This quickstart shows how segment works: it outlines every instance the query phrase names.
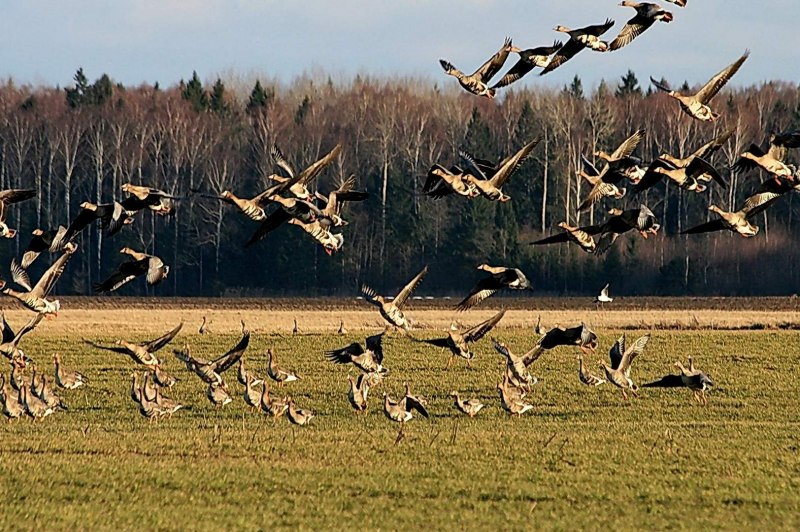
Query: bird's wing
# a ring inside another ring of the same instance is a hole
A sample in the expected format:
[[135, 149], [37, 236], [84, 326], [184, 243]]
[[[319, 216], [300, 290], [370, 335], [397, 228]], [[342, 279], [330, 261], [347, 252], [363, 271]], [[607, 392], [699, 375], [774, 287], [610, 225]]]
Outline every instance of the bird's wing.
[[13, 339], [18, 342], [21, 338], [30, 332], [32, 332], [41, 321], [44, 317], [44, 314], [38, 313], [25, 324], [16, 334]]
[[583, 50], [584, 46], [577, 41], [570, 38], [555, 54], [547, 66], [540, 72], [540, 76], [548, 73], [554, 70], [566, 62], [579, 52]]
[[494, 89], [507, 86], [520, 79], [531, 71], [535, 66], [524, 58], [520, 58], [504, 76], [490, 88]]
[[473, 155], [462, 149], [460, 149], [458, 153], [462, 160], [467, 163], [468, 167], [470, 167], [476, 178], [484, 180], [489, 180], [484, 170], [488, 170], [486, 166], [479, 163], [479, 159], [475, 158]]
[[491, 179], [491, 184], [497, 188], [502, 187], [519, 167], [530, 155], [532, 151], [538, 144], [541, 140], [541, 136], [526, 144], [514, 154], [501, 162], [498, 169]]
[[630, 157], [644, 137], [644, 130], [639, 129], [635, 132], [619, 145], [611, 155], [612, 159], [616, 160]]
[[654, 18], [640, 16], [636, 15], [628, 21], [614, 40], [609, 45], [610, 50], [617, 50], [627, 45], [656, 22]]
[[581, 160], [583, 168], [584, 173], [591, 177], [596, 177], [600, 175], [600, 171], [598, 171], [596, 166], [587, 158], [583, 155], [581, 155]]
[[640, 337], [628, 347], [625, 350], [618, 369], [628, 374], [632, 361], [638, 356], [642, 354], [651, 337], [649, 333]]
[[746, 200], [745, 205], [741, 210], [745, 215], [748, 220], [750, 220], [770, 207], [780, 198], [780, 194], [776, 196], [762, 193], [763, 194], [755, 194], [751, 196]]
[[715, 182], [716, 182], [723, 188], [727, 188], [727, 184], [720, 174], [717, 171], [708, 161], [699, 157], [694, 157], [686, 169], [686, 174], [692, 178], [696, 178], [704, 174], [709, 174]]
[[610, 284], [608, 282], [601, 290], [600, 295], [606, 297], [608, 297], [608, 293]]
[[249, 247], [261, 240], [268, 234], [275, 229], [292, 218], [291, 215], [282, 208], [279, 208], [275, 210], [262, 221], [259, 226], [250, 238], [244, 245], [245, 248]]
[[82, 209], [79, 213], [68, 227], [66, 233], [63, 234], [59, 244], [62, 245], [68, 242], [78, 233], [84, 229], [93, 222], [99, 218], [96, 212], [88, 209]]
[[117, 270], [112, 275], [102, 282], [94, 285], [94, 290], [99, 293], [111, 292], [116, 290], [137, 277], [147, 272], [149, 259], [144, 259], [124, 262], [118, 266]]
[[[747, 171], [759, 168], [759, 164], [749, 158], [740, 156], [732, 168], [734, 171], [741, 172]], [[755, 156], [760, 157], [766, 154], [761, 148], [761, 147], [752, 143], [744, 153], [749, 153]]]
[[598, 239], [595, 248], [594, 253], [597, 255], [601, 255], [608, 251], [617, 239], [619, 234], [615, 232], [606, 232]]
[[538, 342], [534, 347], [523, 355], [522, 360], [525, 366], [528, 367], [533, 363], [544, 353], [545, 349]]
[[722, 147], [729, 139], [735, 131], [735, 128], [731, 128], [719, 135], [696, 150], [691, 156], [696, 157], [707, 159]]
[[496, 283], [493, 276], [490, 276], [478, 281], [467, 296], [455, 307], [457, 311], [465, 311], [473, 307], [494, 294], [503, 287]]
[[306, 185], [316, 178], [318, 174], [338, 157], [342, 150], [342, 144], [337, 144], [330, 152], [312, 164], [298, 175], [298, 182], [301, 184]]
[[405, 396], [405, 407], [406, 411], [414, 410], [421, 414], [424, 418], [429, 418], [429, 414], [427, 410], [423, 404], [416, 397], [412, 396]]
[[93, 342], [89, 340], [83, 339], [83, 342], [93, 347], [118, 353], [128, 355], [129, 351], [127, 348], [119, 346], [106, 346]]
[[599, 201], [604, 197], [610, 195], [611, 187], [616, 186], [599, 180], [592, 188], [585, 200], [578, 206], [578, 213], [589, 209], [593, 205]]
[[359, 356], [365, 352], [362, 346], [359, 343], [355, 342], [342, 348], [325, 352], [326, 359], [337, 364], [346, 364], [352, 362], [352, 357]]
[[212, 361], [211, 365], [213, 370], [221, 374], [239, 361], [249, 345], [250, 337], [250, 331], [244, 328], [242, 332], [242, 337], [236, 345], [225, 354]]
[[0, 311], [0, 328], [2, 329], [1, 340], [3, 344], [11, 342], [14, 338], [15, 334], [13, 330], [8, 323], [3, 312]]
[[7, 205], [12, 204], [34, 198], [37, 194], [36, 189], [8, 189], [0, 191], [0, 203]]
[[502, 309], [502, 310], [487, 320], [472, 327], [462, 334], [466, 342], [474, 342], [479, 340], [483, 337], [495, 327], [505, 315], [506, 309]]
[[417, 286], [428, 271], [427, 265], [398, 293], [392, 303], [398, 308], [402, 306]]
[[760, 206], [788, 192], [791, 188], [775, 181], [775, 179], [769, 179], [760, 185], [756, 192], [747, 198], [744, 203], [742, 210], [749, 213]]
[[623, 336], [619, 337], [616, 341], [612, 346], [609, 352], [609, 356], [612, 369], [619, 369], [624, 355], [625, 350], [626, 338], [624, 334]]
[[650, 79], [651, 83], [659, 90], [665, 92], [672, 92], [672, 90], [669, 84], [665, 82], [663, 83], [657, 80], [651, 76]]
[[296, 173], [280, 149], [277, 144], [273, 144], [270, 150], [270, 154], [278, 167], [284, 170], [290, 178], [294, 178]]
[[665, 161], [661, 159], [655, 159], [649, 166], [644, 175], [638, 183], [633, 186], [633, 193], [636, 194], [641, 193], [659, 183], [665, 175], [655, 171], [656, 168], [670, 168], [670, 165]]
[[642, 387], [657, 387], [662, 388], [681, 387], [685, 386], [682, 379], [680, 375], [675, 375], [671, 374], [663, 377], [659, 380], [643, 384]]
[[377, 362], [381, 364], [383, 360], [382, 339], [384, 334], [382, 331], [381, 333], [367, 337], [365, 341], [367, 349], [375, 353]]
[[48, 295], [59, 278], [63, 274], [66, 264], [72, 256], [72, 252], [64, 252], [44, 273], [37, 283], [30, 292], [34, 296], [43, 298]]
[[450, 345], [448, 336], [444, 338], [428, 339], [422, 339], [418, 341], [439, 347], [444, 348], [448, 348]]
[[446, 60], [440, 58], [439, 62], [442, 67], [446, 73], [460, 79], [467, 76], [463, 72], [456, 68], [453, 64]]
[[800, 148], [800, 129], [786, 131], [775, 135], [771, 141], [772, 145], [785, 147], [786, 148]]
[[607, 18], [605, 22], [602, 24], [588, 26], [581, 29], [582, 32], [591, 35], [598, 37], [602, 35], [610, 29], [614, 24], [614, 20]]
[[181, 329], [183, 325], [183, 322], [180, 322], [176, 327], [162, 336], [153, 340], [142, 345], [148, 352], [153, 353], [159, 350], [172, 341]]
[[544, 245], [556, 243], [564, 243], [570, 241], [570, 233], [565, 231], [530, 243], [530, 245]]
[[714, 232], [727, 229], [726, 223], [721, 219], [717, 219], [693, 227], [681, 232], [681, 234], [697, 234], [701, 233]]
[[477, 76], [485, 83], [489, 81], [503, 66], [509, 54], [508, 47], [511, 46], [511, 38], [506, 38], [502, 47], [477, 70], [472, 76]]
[[708, 104], [713, 98], [732, 77], [739, 69], [748, 57], [750, 53], [748, 49], [737, 61], [727, 67], [710, 79], [702, 89], [696, 94], [695, 98], [701, 103]]
[[161, 282], [165, 277], [169, 271], [169, 267], [165, 265], [159, 257], [152, 256], [147, 259], [147, 271], [146, 280], [149, 285], [155, 285]]
[[28, 274], [16, 261], [16, 259], [12, 259], [10, 266], [11, 273], [13, 282], [24, 288], [28, 291], [32, 290], [30, 279]]

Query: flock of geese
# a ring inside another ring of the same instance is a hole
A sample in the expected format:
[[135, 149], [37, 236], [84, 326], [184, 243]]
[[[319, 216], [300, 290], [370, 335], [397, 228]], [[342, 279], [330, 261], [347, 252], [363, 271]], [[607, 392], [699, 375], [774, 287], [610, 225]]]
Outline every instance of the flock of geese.
[[[120, 188], [126, 198], [105, 203], [82, 202], [78, 215], [66, 226], [35, 230], [19, 261], [13, 259], [10, 270], [15, 289], [0, 279], [0, 291], [35, 314], [16, 334], [2, 316], [2, 354], [12, 366], [9, 380], [0, 374], [0, 400], [4, 414], [11, 419], [27, 415], [37, 420], [66, 407], [56, 389], [73, 390], [89, 384], [85, 376], [64, 366], [56, 353], [52, 376], [39, 371], [20, 346], [23, 337], [35, 329], [43, 318], [56, 316], [62, 305], [49, 294], [78, 248], [76, 237], [96, 222], [109, 238], [134, 222], [137, 214], [147, 209], [160, 216], [172, 213], [181, 198], [151, 187], [127, 183]], [[732, 137], [733, 129], [718, 133], [687, 155], [664, 153], [647, 164], [634, 154], [645, 133], [638, 129], [610, 152], [600, 150], [583, 158], [579, 174], [591, 187], [575, 215], [602, 203], [607, 205], [608, 218], [591, 226], [559, 222], [561, 231], [530, 244], [574, 243], [586, 252], [599, 255], [607, 251], [619, 236], [635, 230], [645, 239], [658, 233], [661, 225], [646, 204], [625, 209], [610, 205], [629, 195], [639, 195], [661, 182], [701, 195], [711, 186], [728, 186], [720, 171], [708, 159]], [[270, 152], [278, 170], [269, 177], [273, 184], [254, 197], [243, 197], [228, 189], [215, 193], [192, 191], [199, 199], [226, 202], [256, 225], [246, 247], [255, 244], [283, 225], [294, 225], [331, 255], [344, 247], [344, 204], [367, 200], [368, 193], [358, 189], [352, 175], [326, 194], [313, 189], [314, 180], [339, 157], [343, 146], [338, 145], [304, 170], [297, 171], [276, 145]], [[614, 20], [577, 29], [557, 26], [556, 31], [570, 36], [566, 43], [522, 50], [509, 40], [482, 66], [469, 76], [442, 58], [441, 65], [469, 93], [490, 98], [538, 67], [542, 75], [560, 67], [581, 51], [614, 52], [628, 45], [657, 22], [672, 23], [674, 15], [655, 3], [624, 1], [619, 4], [637, 11], [610, 43], [600, 38], [614, 26]], [[360, 288], [364, 301], [376, 307], [387, 327], [381, 332], [324, 354], [324, 359], [338, 365], [353, 365], [359, 372], [357, 379], [348, 373], [348, 399], [356, 413], [366, 413], [371, 389], [381, 386], [389, 371], [384, 365], [383, 336], [393, 327], [412, 341], [428, 344], [449, 352], [447, 368], [459, 357], [470, 367], [475, 355], [471, 347], [491, 332], [505, 316], [505, 310], [467, 329], [454, 322], [445, 337], [417, 339], [403, 307], [428, 271], [426, 266], [393, 298], [383, 296], [366, 284]], [[632, 362], [649, 345], [649, 333], [629, 344], [623, 335], [611, 347], [608, 362], [601, 361], [603, 376], [592, 374], [583, 359], [598, 349], [598, 336], [583, 323], [570, 328], [544, 329], [537, 323], [533, 348], [523, 354], [514, 353], [505, 342], [495, 338], [491, 342], [506, 363], [496, 385], [502, 408], [517, 417], [534, 408], [525, 398], [538, 379], [528, 369], [547, 351], [561, 347], [578, 347], [578, 381], [592, 388], [607, 383], [620, 389], [623, 397], [638, 396], [639, 388], [631, 377]], [[294, 424], [307, 425], [316, 414], [296, 406], [290, 394], [274, 394], [268, 381], [283, 387], [302, 378], [279, 364], [274, 350], [267, 350], [266, 377], [246, 368], [244, 354], [249, 345], [250, 333], [242, 322], [241, 339], [232, 349], [213, 359], [194, 354], [186, 343], [173, 356], [205, 385], [207, 399], [219, 409], [234, 400], [224, 375], [235, 366], [246, 404], [275, 418], [285, 415]], [[749, 238], [759, 233], [752, 220], [790, 191], [800, 190], [800, 173], [786, 161], [788, 150], [800, 147], [800, 130], [771, 135], [767, 148], [753, 143], [734, 164], [734, 171], [764, 170], [771, 176], [754, 190], [737, 211], [727, 211], [713, 204], [708, 208], [717, 218], [683, 231], [688, 234], [727, 230]], [[463, 150], [458, 153], [463, 165], [434, 164], [427, 174], [421, 193], [435, 200], [451, 196], [502, 202], [512, 199], [502, 188], [533, 152], [541, 139], [535, 138], [499, 161], [488, 161]], [[151, 420], [171, 416], [183, 406], [163, 394], [178, 382], [164, 367], [166, 361], [157, 354], [179, 334], [182, 323], [156, 340], [138, 343], [120, 339], [113, 346], [85, 340], [92, 347], [125, 355], [145, 370], [131, 374], [130, 396], [143, 416]], [[665, 80], [650, 79], [655, 87], [677, 101], [686, 116], [702, 122], [715, 122], [721, 115], [710, 107], [713, 99], [749, 58], [747, 52], [711, 78], [699, 91], [690, 94], [674, 91]], [[170, 269], [160, 257], [126, 247], [119, 251], [126, 257], [94, 290], [100, 293], [115, 292], [138, 277], [155, 286], [169, 276]], [[482, 264], [478, 268], [482, 275], [454, 310], [466, 312], [501, 290], [532, 290], [531, 283], [519, 268]], [[643, 385], [647, 387], [687, 387], [699, 403], [707, 404], [705, 393], [714, 382], [689, 359], [688, 367], [676, 362], [677, 373]], [[406, 381], [403, 396], [382, 395], [385, 417], [403, 426], [415, 416], [430, 417], [428, 400], [412, 393]], [[14, 238], [17, 232], [7, 225], [8, 206], [35, 198], [36, 190], [0, 191], [0, 236]], [[472, 418], [486, 406], [453, 390], [454, 407]], [[59, 255], [34, 285], [27, 269], [45, 252]], [[490, 84], [513, 52], [520, 58], [497, 82]], [[594, 301], [599, 305], [612, 303], [607, 284]], [[205, 317], [198, 333], [211, 334]], [[687, 0], [669, 0], [683, 8]], [[337, 332], [346, 334], [343, 322]]]

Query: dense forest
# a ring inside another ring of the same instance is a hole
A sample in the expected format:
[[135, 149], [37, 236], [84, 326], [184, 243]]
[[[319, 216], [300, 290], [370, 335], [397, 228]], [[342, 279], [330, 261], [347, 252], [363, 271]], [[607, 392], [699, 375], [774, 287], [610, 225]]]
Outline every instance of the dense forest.
[[[205, 87], [197, 75], [167, 90], [156, 85], [120, 86], [105, 74], [91, 83], [80, 69], [69, 88], [20, 86], [9, 80], [0, 89], [0, 186], [36, 188], [39, 200], [12, 205], [6, 221], [20, 233], [3, 244], [0, 259], [5, 266], [25, 248], [33, 228], [54, 228], [74, 218], [82, 201], [104, 202], [121, 198], [121, 183], [142, 183], [184, 197], [173, 216], [161, 217], [146, 211], [118, 235], [106, 240], [94, 226], [80, 235], [80, 249], [58, 287], [60, 293], [88, 294], [93, 283], [110, 274], [121, 259], [119, 249], [126, 245], [159, 255], [172, 269], [169, 279], [152, 290], [140, 280], [121, 289], [120, 295], [354, 295], [365, 280], [380, 290], [394, 290], [426, 263], [431, 269], [419, 292], [423, 295], [453, 295], [464, 292], [477, 277], [476, 266], [484, 262], [515, 266], [527, 273], [539, 294], [591, 293], [610, 281], [616, 294], [733, 295], [796, 293], [800, 284], [794, 195], [788, 194], [756, 221], [762, 232], [750, 240], [731, 234], [679, 235], [680, 231], [709, 219], [709, 204], [735, 209], [767, 175], [738, 175], [728, 170], [749, 143], [763, 144], [770, 133], [800, 125], [799, 86], [779, 81], [725, 91], [714, 101], [723, 118], [704, 124], [682, 115], [674, 101], [639, 84], [633, 72], [586, 90], [577, 76], [567, 87], [506, 90], [496, 101], [468, 95], [446, 80], [394, 79], [360, 77], [336, 83], [322, 76], [300, 78], [287, 85], [259, 80], [245, 91], [228, 88], [222, 79]], [[730, 142], [711, 160], [729, 182], [727, 190], [713, 185], [703, 195], [660, 184], [641, 197], [620, 200], [628, 208], [645, 202], [656, 214], [663, 228], [657, 237], [624, 236], [605, 256], [588, 255], [574, 246], [531, 247], [528, 243], [555, 230], [560, 221], [587, 223], [605, 218], [609, 200], [578, 217], [576, 207], [591, 188], [576, 175], [582, 153], [591, 159], [595, 149], [611, 150], [637, 128], [647, 132], [636, 154], [648, 162], [663, 152], [684, 155], [730, 126], [737, 129]], [[344, 250], [330, 257], [297, 227], [282, 227], [251, 248], [242, 248], [255, 226], [225, 203], [203, 199], [194, 192], [216, 194], [228, 188], [243, 196], [255, 195], [269, 185], [268, 176], [278, 171], [269, 150], [276, 142], [297, 168], [312, 162], [341, 142], [343, 155], [317, 179], [316, 188], [325, 193], [352, 172], [371, 199], [345, 207]], [[419, 195], [427, 170], [433, 163], [456, 164], [460, 147], [486, 160], [501, 158], [537, 136], [543, 140], [504, 189], [514, 200], [504, 203], [458, 197], [435, 200]]]

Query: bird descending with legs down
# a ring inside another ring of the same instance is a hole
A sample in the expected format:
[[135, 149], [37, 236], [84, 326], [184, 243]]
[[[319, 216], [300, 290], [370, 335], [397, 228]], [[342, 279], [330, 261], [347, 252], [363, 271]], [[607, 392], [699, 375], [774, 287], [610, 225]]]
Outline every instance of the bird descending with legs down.
[[452, 323], [447, 337], [419, 341], [450, 350], [450, 355], [448, 358], [446, 369], [448, 370], [455, 356], [465, 359], [468, 367], [471, 367], [471, 362], [475, 355], [469, 350], [469, 344], [476, 342], [482, 338], [496, 326], [505, 314], [506, 310], [503, 309], [492, 317], [460, 333], [457, 323]]
[[621, 389], [623, 398], [628, 400], [626, 389], [638, 397], [638, 387], [633, 381], [630, 376], [631, 365], [634, 359], [643, 352], [650, 339], [650, 333], [638, 338], [630, 347], [626, 347], [626, 336], [624, 335], [618, 339], [612, 347], [609, 353], [611, 364], [609, 365], [604, 361], [599, 361], [600, 366], [604, 369], [608, 381]]
[[689, 368], [684, 367], [680, 361], [677, 362], [673, 365], [680, 371], [680, 375], [667, 375], [656, 381], [644, 384], [643, 387], [687, 387], [693, 392], [694, 400], [705, 406], [709, 403], [708, 402], [705, 392], [714, 385], [713, 380], [705, 373], [696, 369], [694, 366], [692, 357], [688, 357], [688, 362]]
[[411, 323], [406, 317], [401, 309], [411, 294], [428, 271], [428, 267], [426, 265], [398, 294], [393, 300], [388, 301], [382, 296], [377, 294], [377, 292], [366, 284], [362, 285], [361, 292], [366, 301], [378, 308], [381, 315], [388, 324], [404, 331], [408, 332], [411, 327]]
[[150, 367], [160, 365], [160, 361], [154, 354], [172, 341], [182, 328], [184, 322], [180, 322], [175, 328], [160, 337], [153, 340], [141, 343], [133, 343], [121, 339], [116, 341], [116, 346], [105, 346], [88, 340], [84, 340], [85, 343], [93, 347], [114, 352], [128, 356], [138, 363]]

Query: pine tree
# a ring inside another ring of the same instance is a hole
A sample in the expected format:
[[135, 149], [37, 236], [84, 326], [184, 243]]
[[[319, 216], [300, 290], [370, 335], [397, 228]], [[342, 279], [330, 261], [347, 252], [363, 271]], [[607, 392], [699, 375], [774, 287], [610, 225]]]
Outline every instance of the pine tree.
[[229, 110], [229, 106], [226, 101], [225, 92], [225, 87], [222, 81], [218, 77], [212, 88], [209, 100], [209, 106], [210, 110], [218, 114], [226, 114]]
[[577, 99], [584, 99], [584, 93], [583, 88], [582, 81], [578, 75], [576, 74], [572, 81], [570, 85], [564, 87], [564, 92]]
[[483, 158], [492, 158], [495, 154], [496, 141], [488, 125], [481, 115], [477, 107], [473, 107], [473, 111], [467, 128], [467, 132], [464, 141], [464, 148], [471, 154]]
[[261, 109], [266, 109], [270, 105], [274, 98], [274, 89], [270, 88], [268, 91], [263, 88], [259, 80], [257, 80], [249, 98], [248, 103], [246, 108], [248, 112], [254, 112]]
[[306, 95], [300, 105], [296, 110], [294, 120], [296, 125], [301, 125], [304, 121], [305, 117], [310, 109], [311, 105], [310, 96]]
[[615, 92], [615, 97], [620, 98], [631, 96], [642, 96], [642, 91], [639, 85], [638, 79], [633, 71], [629, 69], [625, 75], [621, 77], [621, 82], [618, 86]]
[[89, 91], [89, 99], [88, 103], [95, 105], [101, 105], [108, 101], [113, 97], [114, 85], [108, 74], [104, 74], [94, 82]]
[[183, 99], [189, 101], [196, 112], [200, 112], [206, 110], [209, 104], [208, 100], [208, 96], [206, 92], [203, 88], [196, 71], [193, 71], [193, 75], [190, 81], [183, 85], [182, 94]]
[[89, 91], [89, 85], [88, 80], [81, 66], [77, 71], [73, 78], [75, 82], [75, 88], [65, 88], [66, 97], [66, 101], [70, 108], [75, 108], [80, 107], [86, 103], [87, 95]]

